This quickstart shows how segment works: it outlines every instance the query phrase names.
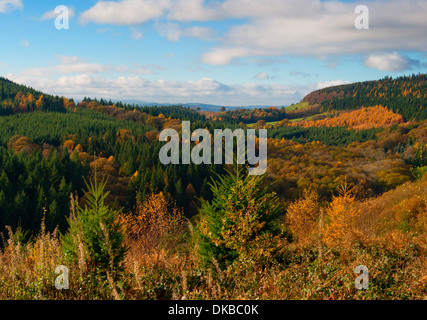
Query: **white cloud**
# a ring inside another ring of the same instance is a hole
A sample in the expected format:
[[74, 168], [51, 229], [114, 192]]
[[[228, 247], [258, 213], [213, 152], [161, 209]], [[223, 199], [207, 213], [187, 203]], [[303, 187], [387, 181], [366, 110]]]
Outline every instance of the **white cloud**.
[[266, 73], [266, 72], [261, 72], [257, 73], [254, 77], [254, 79], [259, 80], [266, 80], [277, 79], [277, 77], [275, 76], [271, 76]]
[[[158, 65], [118, 64], [104, 64], [92, 62], [77, 56], [55, 55], [56, 63], [50, 66], [26, 69], [18, 73], [5, 75], [7, 78], [45, 92], [79, 99], [85, 96], [118, 99], [132, 99], [146, 101], [176, 103], [196, 102], [229, 105], [289, 105], [302, 99], [307, 93], [320, 88], [347, 83], [348, 81], [340, 80], [325, 82], [318, 82], [305, 85], [273, 83], [264, 82], [258, 83], [227, 84], [208, 77], [192, 80], [173, 81], [164, 79], [154, 80], [145, 79], [143, 75], [155, 73], [166, 68]], [[261, 72], [256, 75], [256, 80], [266, 80], [274, 78], [265, 72]]]
[[23, 4], [22, 0], [0, 0], [0, 13], [6, 13], [17, 9], [21, 9], [23, 8]]
[[221, 2], [217, 1], [207, 2], [203, 0], [179, 0], [174, 2], [169, 11], [168, 19], [178, 21], [206, 21], [246, 18], [255, 19], [271, 17], [280, 17], [284, 18], [300, 16], [308, 12], [311, 13], [317, 12], [320, 7], [320, 1], [304, 0], [290, 0], [286, 1], [280, 0], [228, 0]]
[[181, 37], [191, 37], [201, 39], [207, 41], [211, 41], [215, 39], [215, 33], [212, 29], [205, 27], [201, 26], [197, 26], [182, 28], [177, 23], [160, 23], [155, 26], [159, 34], [168, 38], [168, 40], [175, 42], [179, 41]]
[[160, 17], [170, 5], [170, 0], [123, 0], [121, 1], [100, 1], [92, 7], [80, 15], [79, 20], [82, 24], [86, 24], [90, 22], [101, 24], [130, 25], [129, 26], [142, 24], [150, 20]]
[[9, 74], [5, 77], [17, 82], [25, 84], [48, 93], [67, 96], [79, 99], [85, 96], [118, 99], [131, 99], [163, 103], [179, 103], [196, 102], [229, 105], [288, 105], [300, 100], [305, 94], [313, 89], [316, 85], [306, 86], [279, 84], [265, 84], [245, 83], [237, 85], [228, 85], [210, 78], [202, 78], [194, 81], [150, 80], [145, 79], [138, 75], [118, 76], [110, 78], [99, 74], [79, 74], [61, 75], [57, 77], [49, 77], [45, 75], [39, 75], [30, 69], [20, 74]]
[[268, 74], [265, 72], [259, 72], [261, 73], [257, 73], [254, 77], [254, 79], [261, 80], [268, 80], [269, 78]]
[[370, 68], [374, 68], [383, 71], [400, 71], [407, 70], [411, 68], [416, 65], [419, 65], [419, 61], [413, 60], [407, 57], [403, 56], [396, 52], [392, 52], [394, 53], [374, 54], [368, 55], [365, 60], [365, 64]]
[[[427, 2], [418, 0], [404, 2], [393, 0], [387, 2], [376, 0], [369, 3], [370, 15], [370, 30], [357, 30], [354, 26], [354, 19], [358, 16], [354, 14], [355, 4], [335, 1], [304, 0], [304, 5], [295, 0], [286, 1], [251, 1], [251, 6], [243, 7], [244, 0], [229, 0], [224, 2], [220, 6], [241, 4], [243, 9], [235, 13], [235, 17], [247, 17], [248, 21], [238, 25], [233, 25], [226, 34], [221, 44], [202, 55], [202, 61], [208, 64], [221, 65], [228, 64], [238, 59], [250, 57], [279, 56], [293, 55], [298, 56], [325, 57], [346, 54], [364, 54], [372, 52], [380, 52], [404, 50], [427, 51], [427, 43], [424, 32], [427, 28]], [[236, 11], [229, 10], [229, 15]]]
[[318, 90], [329, 87], [342, 85], [351, 83], [349, 82], [351, 81], [343, 80], [332, 80], [334, 81], [318, 82], [317, 81], [317, 86], [316, 90]]
[[[55, 9], [52, 10], [45, 13], [40, 17], [40, 21], [51, 20], [51, 19], [55, 19], [59, 16], [58, 15], [55, 11]], [[69, 16], [69, 18], [73, 18], [75, 15], [75, 11], [73, 7], [68, 7], [69, 11], [68, 10]]]
[[19, 79], [20, 79], [22, 83], [31, 82], [35, 78], [41, 78], [52, 79], [50, 78], [63, 75], [80, 74], [87, 75], [100, 74], [109, 72], [113, 73], [143, 75], [144, 74], [154, 74], [156, 70], [162, 70], [163, 68], [157, 65], [147, 65], [147, 66], [135, 64], [127, 65], [123, 64], [119, 65], [109, 64], [103, 64], [91, 62], [76, 56], [55, 55], [55, 59], [60, 63], [51, 66], [26, 69], [17, 74], [11, 75]]
[[[372, 52], [391, 52], [403, 50], [427, 52], [426, 32], [427, 26], [427, 1], [423, 0], [373, 0], [369, 2], [370, 30], [357, 30], [353, 25], [358, 14], [353, 13], [357, 3], [332, 0], [226, 0], [222, 1], [192, 0], [121, 0], [119, 1], [100, 1], [80, 15], [79, 19], [83, 24], [91, 22], [105, 24], [137, 26], [153, 20], [158, 32], [172, 41], [176, 41], [185, 36], [208, 40], [219, 40], [220, 44], [210, 49], [202, 55], [201, 61], [207, 64], [218, 65], [226, 65], [241, 59], [293, 56], [306, 56], [320, 58], [332, 57], [348, 54], [368, 54]], [[215, 21], [234, 20], [219, 39], [212, 29], [205, 26], [188, 26], [188, 23]]]
[[254, 58], [249, 60], [249, 62], [254, 63], [259, 66], [271, 66], [283, 63], [288, 63], [288, 61], [284, 58], [277, 58], [279, 59], [272, 57], [266, 57], [262, 58]]

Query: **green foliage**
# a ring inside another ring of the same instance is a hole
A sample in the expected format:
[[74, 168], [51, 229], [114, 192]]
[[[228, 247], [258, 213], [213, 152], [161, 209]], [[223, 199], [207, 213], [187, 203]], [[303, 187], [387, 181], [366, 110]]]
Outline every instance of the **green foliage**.
[[107, 182], [104, 178], [101, 182], [97, 182], [95, 177], [95, 181], [91, 181], [87, 186], [88, 191], [85, 193], [87, 204], [84, 208], [78, 206], [77, 212], [71, 214], [69, 221], [69, 230], [62, 240], [64, 253], [68, 259], [75, 264], [85, 264], [97, 271], [102, 275], [116, 280], [120, 278], [123, 271], [123, 262], [128, 248], [124, 245], [124, 234], [120, 223], [118, 219], [119, 211], [113, 210], [105, 204], [105, 200], [109, 193], [104, 191]]
[[66, 226], [65, 212], [69, 212], [69, 193], [79, 191], [83, 186], [83, 169], [80, 162], [71, 160], [68, 156], [60, 157], [53, 151], [47, 158], [43, 158], [40, 151], [33, 154], [20, 153], [0, 147], [0, 224], [2, 228], [7, 225], [16, 228], [20, 224], [24, 230], [31, 231], [34, 235], [39, 229], [41, 220], [45, 210], [47, 211], [46, 224], [48, 231], [52, 231], [58, 226], [60, 231], [64, 231]]
[[396, 167], [388, 170], [381, 170], [381, 171], [377, 173], [379, 183], [383, 185], [387, 191], [388, 190], [393, 189], [402, 184], [406, 182], [411, 180], [412, 176], [411, 170], [407, 169], [409, 168]]
[[0, 101], [10, 99], [14, 99], [16, 95], [20, 92], [24, 94], [33, 94], [36, 99], [38, 99], [42, 93], [26, 86], [17, 84], [5, 78], [1, 77], [0, 78]]
[[267, 188], [262, 186], [262, 177], [243, 174], [243, 169], [238, 169], [234, 175], [230, 171], [228, 175], [219, 176], [217, 181], [210, 184], [213, 194], [212, 202], [203, 201], [200, 211], [200, 221], [197, 226], [195, 242], [201, 264], [205, 267], [211, 267], [213, 262], [219, 268], [224, 269], [233, 264], [244, 265], [249, 268], [258, 265], [263, 266], [275, 259], [275, 255], [280, 249], [280, 231], [276, 223], [276, 219], [280, 211], [278, 201], [275, 194], [268, 192]]
[[282, 139], [291, 140], [300, 143], [306, 143], [314, 141], [319, 141], [327, 145], [336, 146], [346, 146], [353, 142], [362, 142], [376, 139], [376, 135], [384, 129], [373, 129], [361, 130], [349, 129], [345, 127], [306, 127], [308, 128], [289, 126], [284, 126], [282, 127], [278, 127], [268, 131], [268, 136], [275, 139]]
[[422, 166], [424, 167], [419, 167], [413, 168], [413, 174], [416, 179], [420, 180], [424, 175], [427, 171], [427, 166]]
[[[136, 194], [148, 194], [153, 190], [161, 191], [166, 189], [172, 198], [176, 199], [185, 210], [186, 215], [191, 215], [189, 207], [185, 201], [183, 192], [189, 184], [193, 185], [200, 196], [202, 189], [202, 177], [210, 178], [212, 172], [221, 171], [222, 166], [209, 165], [203, 166], [188, 165], [176, 166], [163, 166], [160, 162], [158, 156], [162, 143], [156, 140], [149, 144], [143, 135], [152, 128], [138, 123], [132, 120], [120, 120], [112, 116], [93, 110], [79, 107], [66, 113], [50, 112], [42, 112], [20, 113], [5, 117], [0, 117], [0, 145], [12, 147], [11, 139], [16, 140], [19, 135], [26, 144], [14, 151], [28, 150], [26, 156], [31, 164], [28, 168], [28, 175], [33, 176], [32, 171], [41, 166], [44, 159], [34, 151], [47, 148], [58, 151], [57, 161], [62, 164], [57, 164], [42, 172], [44, 176], [42, 180], [53, 179], [53, 190], [59, 190], [59, 185], [63, 176], [70, 185], [68, 192], [80, 192], [84, 186], [82, 182], [82, 177], [88, 177], [90, 160], [80, 161], [77, 153], [60, 152], [64, 142], [71, 139], [74, 145], [82, 145], [82, 151], [91, 156], [95, 154], [108, 158], [112, 156], [120, 171], [120, 175], [131, 177], [137, 170], [139, 174], [122, 191], [111, 190], [115, 197], [120, 192], [120, 204], [126, 212], [133, 207]], [[36, 232], [39, 227], [38, 223], [44, 206], [48, 210], [54, 198], [60, 208], [56, 217], [60, 220], [53, 223], [47, 222], [48, 227], [59, 222], [63, 228], [68, 209], [64, 204], [69, 203], [68, 199], [62, 200], [49, 196], [50, 185], [43, 186], [43, 192], [33, 183], [24, 188], [29, 200], [28, 209], [37, 208], [37, 216], [34, 214], [34, 224], [23, 221], [23, 227]], [[5, 193], [5, 201], [12, 204], [18, 192]], [[118, 139], [118, 133], [124, 129], [130, 131], [130, 136], [123, 139]], [[16, 189], [22, 189], [21, 181], [17, 181], [18, 175], [13, 175], [12, 182]], [[0, 215], [0, 221], [16, 226], [12, 220], [5, 221], [5, 216]], [[175, 185], [181, 178], [181, 189], [175, 190]], [[67, 194], [60, 189], [61, 198], [67, 198]], [[8, 184], [7, 180], [0, 188], [5, 190]], [[13, 157], [14, 152], [10, 152], [6, 158]], [[204, 123], [194, 123], [201, 127], [205, 127]], [[181, 109], [177, 109], [176, 114], [180, 115]], [[11, 180], [11, 175], [7, 172], [7, 178]], [[27, 210], [23, 210], [23, 215], [27, 216]], [[41, 201], [36, 203], [38, 194]], [[5, 164], [5, 156], [0, 162]], [[37, 175], [38, 179], [32, 180], [38, 182], [41, 178]], [[210, 194], [205, 192], [204, 196]], [[70, 164], [76, 168], [71, 168]]]
[[247, 124], [256, 122], [260, 120], [263, 120], [267, 122], [273, 122], [280, 121], [287, 118], [287, 108], [283, 107], [279, 108], [275, 107], [270, 107], [266, 108], [261, 108], [241, 109], [231, 110], [223, 112], [215, 118], [221, 118], [220, 122], [235, 123], [233, 124], [243, 123]]

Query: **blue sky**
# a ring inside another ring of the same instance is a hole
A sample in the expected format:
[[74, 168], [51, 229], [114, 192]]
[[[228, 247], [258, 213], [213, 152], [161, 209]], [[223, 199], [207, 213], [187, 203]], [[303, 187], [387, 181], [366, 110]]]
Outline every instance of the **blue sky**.
[[[288, 105], [299, 101], [310, 91], [330, 85], [383, 78], [388, 75], [393, 77], [427, 71], [427, 1], [372, 0], [368, 1], [274, 0], [225, 0], [221, 1], [197, 0], [132, 0], [110, 1], [0, 0], [0, 75], [46, 92], [80, 99], [85, 96], [153, 102], [183, 103], [194, 102], [228, 105]], [[70, 13], [69, 30], [55, 29], [55, 7], [66, 4]], [[358, 30], [353, 23], [359, 15], [353, 11], [361, 3], [369, 9], [369, 30]]]

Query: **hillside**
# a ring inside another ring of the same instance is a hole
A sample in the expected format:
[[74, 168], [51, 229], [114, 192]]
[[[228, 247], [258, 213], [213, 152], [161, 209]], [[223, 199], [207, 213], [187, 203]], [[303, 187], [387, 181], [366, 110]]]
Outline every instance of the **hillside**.
[[404, 120], [402, 116], [393, 112], [385, 107], [381, 106], [372, 106], [374, 107], [361, 108], [349, 111], [346, 110], [342, 111], [336, 111], [332, 113], [327, 113], [307, 118], [300, 121], [291, 121], [287, 123], [288, 125], [306, 127], [346, 127], [358, 130], [363, 130], [375, 128], [383, 128], [391, 126], [391, 125], [404, 123]]
[[320, 112], [324, 112], [334, 110], [339, 110], [358, 109], [364, 107], [370, 107], [378, 105], [384, 106], [396, 113], [402, 115], [406, 122], [412, 119], [421, 120], [427, 119], [427, 74], [420, 74], [415, 75], [395, 78], [389, 77], [375, 81], [367, 81], [331, 87], [315, 91], [307, 95], [302, 101], [307, 102], [311, 105], [320, 104], [321, 108]]

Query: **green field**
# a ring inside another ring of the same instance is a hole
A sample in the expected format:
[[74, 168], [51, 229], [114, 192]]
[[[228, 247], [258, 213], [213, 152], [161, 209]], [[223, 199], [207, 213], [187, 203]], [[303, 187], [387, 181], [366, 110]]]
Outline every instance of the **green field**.
[[303, 109], [309, 106], [309, 103], [307, 102], [300, 102], [300, 103], [292, 105], [286, 108], [286, 111], [294, 111], [298, 110]]
[[304, 120], [308, 121], [313, 120], [314, 117], [321, 115], [329, 115], [332, 113], [325, 112], [324, 113], [313, 115], [308, 117], [304, 117], [290, 120], [292, 122], [298, 122]]
[[[280, 122], [281, 121], [274, 121], [272, 122], [266, 122], [266, 125], [272, 125], [272, 126]], [[246, 125], [248, 129], [249, 128], [254, 128], [254, 127], [256, 123], [251, 123]]]

